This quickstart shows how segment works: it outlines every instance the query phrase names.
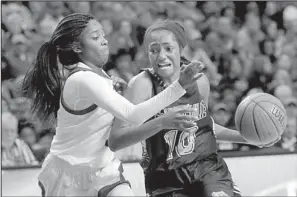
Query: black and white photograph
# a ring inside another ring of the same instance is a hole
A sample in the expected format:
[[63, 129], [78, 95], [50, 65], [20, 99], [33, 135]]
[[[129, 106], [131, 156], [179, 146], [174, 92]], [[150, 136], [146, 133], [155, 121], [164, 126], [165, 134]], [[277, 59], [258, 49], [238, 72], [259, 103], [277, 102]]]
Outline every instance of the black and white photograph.
[[297, 196], [297, 1], [147, 1], [143, 0], [133, 1], [110, 0], [106, 1], [35, 1], [1, 1], [1, 193], [3, 197], [13, 196], [48, 197], [117, 197], [121, 196], [150, 197], [204, 197]]

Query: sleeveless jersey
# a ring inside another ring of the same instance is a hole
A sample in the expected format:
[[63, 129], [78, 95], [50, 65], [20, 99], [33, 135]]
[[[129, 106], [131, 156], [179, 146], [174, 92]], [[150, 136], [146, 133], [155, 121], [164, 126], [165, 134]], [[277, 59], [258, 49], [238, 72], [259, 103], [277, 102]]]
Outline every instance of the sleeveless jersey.
[[[214, 153], [217, 153], [216, 141], [213, 130], [214, 124], [212, 117], [209, 114], [208, 107], [200, 94], [197, 86], [195, 86], [195, 90], [193, 94], [190, 95], [186, 94], [177, 101], [163, 110], [153, 117], [153, 119], [163, 114], [177, 106], [190, 104], [190, 106], [197, 109], [197, 115], [200, 120], [196, 121], [197, 126], [190, 128], [194, 131], [192, 135], [184, 131], [164, 129], [153, 136], [146, 140], [146, 148], [149, 158], [148, 167], [145, 174], [156, 171], [163, 171], [180, 168], [179, 167], [193, 162], [194, 161], [202, 160]], [[160, 91], [160, 87], [157, 81], [148, 69], [147, 71], [150, 76], [153, 83], [154, 94], [156, 95]]]

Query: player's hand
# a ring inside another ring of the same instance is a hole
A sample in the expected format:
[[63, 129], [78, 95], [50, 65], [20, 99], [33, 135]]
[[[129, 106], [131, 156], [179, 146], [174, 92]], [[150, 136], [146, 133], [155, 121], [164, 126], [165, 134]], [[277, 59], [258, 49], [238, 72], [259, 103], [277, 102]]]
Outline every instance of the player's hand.
[[268, 144], [259, 145], [255, 145], [259, 148], [266, 148], [274, 146], [277, 142], [279, 142], [280, 139], [281, 141], [281, 136], [279, 136], [276, 140]]
[[197, 110], [198, 109], [191, 108], [190, 105], [186, 105], [184, 106], [179, 106], [171, 109], [167, 112], [161, 116], [159, 118], [161, 122], [163, 130], [164, 129], [173, 129], [185, 131], [187, 132], [187, 131], [191, 132], [192, 131], [187, 129], [190, 128], [197, 126], [195, 121], [198, 121]]
[[181, 72], [179, 80], [178, 80], [181, 85], [184, 89], [188, 89], [189, 88], [202, 76], [203, 76], [203, 73], [200, 72], [204, 69], [205, 66], [200, 62], [198, 61], [194, 61], [187, 65], [185, 65], [183, 66]]
[[113, 82], [113, 86], [116, 92], [117, 92], [122, 95], [123, 91], [126, 89], [127, 85], [127, 83], [122, 79], [118, 77], [112, 76], [111, 77], [111, 78]]

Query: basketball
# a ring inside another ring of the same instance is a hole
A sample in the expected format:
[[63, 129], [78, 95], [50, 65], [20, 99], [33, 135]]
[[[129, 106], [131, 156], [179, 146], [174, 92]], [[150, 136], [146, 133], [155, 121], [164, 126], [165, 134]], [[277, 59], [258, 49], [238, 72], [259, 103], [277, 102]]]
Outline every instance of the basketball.
[[287, 121], [287, 117], [285, 109], [283, 105], [280, 100], [273, 96], [269, 94], [265, 93], [255, 93], [243, 99], [238, 106], [236, 110], [235, 117], [235, 124], [238, 130], [248, 143], [252, 144], [256, 146], [271, 146], [280, 140], [281, 136], [286, 128]]

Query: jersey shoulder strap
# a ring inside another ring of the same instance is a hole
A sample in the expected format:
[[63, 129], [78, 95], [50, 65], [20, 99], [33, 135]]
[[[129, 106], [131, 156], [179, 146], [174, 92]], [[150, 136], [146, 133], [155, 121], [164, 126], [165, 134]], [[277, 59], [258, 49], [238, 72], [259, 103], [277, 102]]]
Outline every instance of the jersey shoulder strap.
[[[80, 110], [75, 110], [71, 109], [67, 103], [65, 101], [63, 96], [63, 92], [64, 88], [62, 89], [61, 98], [61, 103], [64, 109], [69, 113], [75, 115], [84, 115], [93, 111], [97, 108], [97, 106], [96, 104], [92, 104], [92, 105], [84, 109]], [[94, 70], [87, 68], [75, 67], [77, 68], [72, 69], [69, 74], [67, 78], [68, 78], [75, 73], [81, 71], [90, 71], [96, 73]]]
[[152, 83], [153, 91], [152, 90], [153, 94], [152, 96], [158, 95], [157, 94], [157, 89], [155, 81], [156, 81], [155, 76], [153, 74], [154, 70], [153, 72], [153, 69], [149, 68], [145, 68], [140, 70], [141, 71], [143, 71], [147, 73], [150, 78], [150, 79]]

